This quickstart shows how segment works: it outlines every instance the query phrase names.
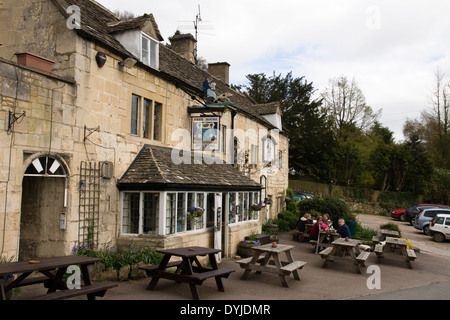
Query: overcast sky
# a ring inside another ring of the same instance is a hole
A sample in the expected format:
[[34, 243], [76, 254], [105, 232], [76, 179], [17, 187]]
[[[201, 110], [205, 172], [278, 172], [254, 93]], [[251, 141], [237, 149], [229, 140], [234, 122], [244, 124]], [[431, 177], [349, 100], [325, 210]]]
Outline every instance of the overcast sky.
[[263, 73], [269, 76], [275, 73], [285, 75], [291, 71], [294, 77], [305, 77], [320, 94], [327, 86], [330, 78], [345, 76], [350, 79], [355, 78], [366, 97], [366, 101], [375, 111], [382, 109], [381, 123], [392, 131], [397, 141], [403, 140], [403, 123], [409, 118], [419, 118], [422, 111], [431, 107], [430, 103], [437, 67], [445, 74], [445, 79], [450, 80], [450, 1], [446, 0], [370, 0], [311, 0], [307, 1], [291, 0], [230, 0], [226, 1], [208, 0], [168, 0], [164, 1], [112, 0], [97, 0], [110, 10], [126, 10], [138, 15], [153, 13], [162, 35], [166, 41], [178, 29], [184, 33], [194, 33], [194, 22], [200, 6], [202, 20], [199, 24], [198, 45], [198, 55], [210, 63], [227, 61], [230, 65], [230, 83], [235, 84], [247, 84], [245, 75]]

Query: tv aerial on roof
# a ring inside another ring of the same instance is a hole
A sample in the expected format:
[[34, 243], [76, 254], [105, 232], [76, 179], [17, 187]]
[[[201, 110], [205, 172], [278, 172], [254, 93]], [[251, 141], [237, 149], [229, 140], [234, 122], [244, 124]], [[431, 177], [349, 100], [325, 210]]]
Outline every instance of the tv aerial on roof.
[[[198, 12], [196, 16], [195, 21], [193, 21], [193, 27], [195, 31], [195, 39], [198, 40], [198, 37], [199, 29], [208, 29], [210, 30], [214, 28], [211, 26], [200, 26], [199, 23], [202, 22], [210, 22], [208, 21], [203, 21], [201, 17], [201, 14], [200, 5], [198, 5]], [[182, 25], [177, 27], [179, 28], [177, 29], [192, 29], [192, 26], [190, 25]], [[180, 21], [183, 22], [192, 22], [190, 21]]]

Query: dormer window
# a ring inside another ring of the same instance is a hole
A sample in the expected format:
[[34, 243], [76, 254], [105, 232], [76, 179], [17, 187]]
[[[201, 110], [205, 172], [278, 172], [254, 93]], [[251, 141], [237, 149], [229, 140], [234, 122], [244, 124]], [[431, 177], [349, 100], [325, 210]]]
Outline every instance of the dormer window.
[[142, 33], [141, 42], [141, 61], [145, 64], [150, 66], [153, 68], [158, 69], [159, 65], [159, 47], [157, 41], [149, 37]]

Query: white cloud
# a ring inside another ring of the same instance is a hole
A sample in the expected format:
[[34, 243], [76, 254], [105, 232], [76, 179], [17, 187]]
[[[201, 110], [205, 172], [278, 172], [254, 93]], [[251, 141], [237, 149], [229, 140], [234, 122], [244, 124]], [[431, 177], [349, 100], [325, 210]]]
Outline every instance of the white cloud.
[[118, 9], [131, 11], [138, 15], [145, 13], [153, 13], [165, 40], [172, 35], [178, 26], [189, 25], [193, 27], [181, 31], [194, 33], [193, 24], [200, 5], [203, 20], [200, 24], [198, 46], [200, 55], [209, 62], [226, 61], [231, 64], [230, 77], [232, 83], [241, 84], [246, 82], [245, 75], [255, 73], [277, 74], [292, 71], [295, 77], [305, 76], [306, 80], [313, 82], [316, 89], [321, 90], [327, 85], [329, 78], [344, 75], [357, 80], [366, 97], [367, 102], [376, 110], [383, 108], [382, 123], [393, 131], [398, 140], [402, 139], [402, 129], [405, 119], [419, 117], [421, 111], [428, 107], [435, 71], [438, 65], [450, 80], [450, 44], [448, 40], [450, 3], [446, 0], [396, 0], [323, 0], [309, 1], [287, 0], [231, 0], [227, 1], [209, 0], [128, 1], [126, 5], [120, 0], [97, 0], [111, 10]]

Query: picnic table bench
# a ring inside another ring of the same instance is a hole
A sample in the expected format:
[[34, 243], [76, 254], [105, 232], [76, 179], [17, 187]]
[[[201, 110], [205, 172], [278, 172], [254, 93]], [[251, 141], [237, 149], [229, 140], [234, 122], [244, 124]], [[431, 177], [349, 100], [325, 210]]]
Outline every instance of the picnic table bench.
[[[92, 283], [88, 266], [102, 261], [101, 259], [81, 256], [72, 255], [68, 256], [47, 258], [43, 258], [39, 260], [14, 262], [4, 264], [0, 264], [0, 276], [13, 275], [18, 275], [9, 285], [0, 280], [0, 300], [6, 300], [9, 292], [15, 288], [43, 283], [45, 288], [48, 288], [47, 294], [34, 297], [31, 299], [40, 300], [66, 299], [78, 296], [86, 295], [89, 300], [94, 299], [98, 296], [104, 296], [107, 290], [118, 286], [114, 283]], [[70, 289], [64, 277], [69, 266], [80, 266], [81, 278], [83, 284], [80, 289]], [[35, 273], [43, 274], [43, 276], [31, 276]]]
[[84, 295], [87, 295], [88, 299], [91, 300], [95, 299], [95, 297], [104, 297], [107, 290], [119, 286], [114, 283], [98, 283], [93, 283], [89, 285], [82, 285], [80, 289], [75, 289], [63, 290], [57, 291], [34, 297], [28, 300], [62, 300]]
[[386, 240], [386, 237], [392, 237], [396, 238], [400, 237], [400, 235], [398, 231], [385, 229], [381, 229], [380, 234], [379, 236], [374, 236], [372, 237], [372, 241], [376, 244], [377, 244]]
[[381, 263], [384, 258], [386, 257], [399, 260], [404, 260], [406, 263], [408, 268], [412, 269], [411, 261], [414, 261], [417, 257], [415, 251], [411, 249], [407, 249], [407, 244], [405, 239], [400, 238], [386, 237], [385, 244], [379, 244], [375, 245], [374, 251], [377, 256], [378, 263]]
[[[228, 268], [219, 268], [214, 254], [222, 251], [218, 249], [199, 247], [186, 247], [182, 248], [156, 250], [159, 252], [165, 254], [160, 264], [156, 265], [144, 266], [139, 267], [147, 272], [152, 278], [147, 288], [149, 290], [154, 290], [160, 278], [173, 280], [179, 283], [188, 283], [190, 288], [193, 299], [199, 300], [199, 294], [196, 286], [201, 284], [206, 280], [210, 278], [215, 278], [218, 291], [224, 292], [224, 287], [222, 282], [222, 278], [228, 278], [231, 273], [236, 270]], [[198, 256], [208, 256], [211, 264], [211, 268], [206, 268], [202, 266], [197, 257]], [[165, 269], [177, 267], [176, 272], [169, 272]], [[169, 262], [172, 257], [182, 258], [179, 260]]]
[[322, 267], [327, 267], [329, 262], [333, 262], [337, 260], [348, 262], [353, 264], [356, 272], [361, 274], [361, 266], [365, 268], [365, 262], [371, 253], [359, 250], [359, 245], [361, 242], [360, 240], [340, 238], [332, 242], [332, 247], [329, 247], [319, 252], [321, 258], [325, 260]]
[[332, 247], [332, 242], [340, 238], [340, 234], [336, 232], [333, 230], [320, 230], [317, 239], [310, 239], [309, 243], [313, 245], [315, 249], [314, 249], [316, 254], [318, 253], [320, 249], [318, 248], [325, 248]]
[[310, 232], [312, 228], [313, 224], [307, 224], [305, 225], [305, 229], [303, 232], [299, 231], [296, 230], [293, 235], [293, 240], [295, 241], [299, 241], [306, 242], [310, 240]]
[[[276, 274], [279, 276], [281, 283], [283, 287], [289, 287], [285, 276], [293, 275], [295, 280], [300, 281], [300, 278], [298, 274], [298, 270], [303, 268], [307, 263], [304, 261], [294, 261], [290, 250], [295, 247], [290, 245], [279, 244], [275, 247], [271, 244], [267, 244], [265, 245], [253, 247], [255, 251], [254, 256], [236, 261], [240, 266], [241, 268], [245, 269], [241, 279], [246, 280], [252, 271], [256, 271], [256, 274], [260, 274], [264, 272]], [[279, 255], [279, 254], [285, 252], [288, 261], [281, 261]]]

